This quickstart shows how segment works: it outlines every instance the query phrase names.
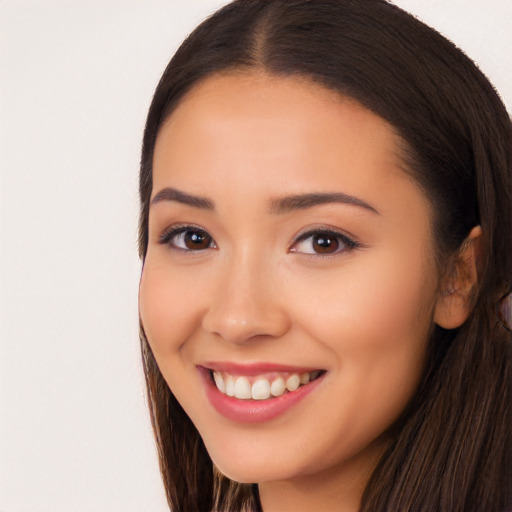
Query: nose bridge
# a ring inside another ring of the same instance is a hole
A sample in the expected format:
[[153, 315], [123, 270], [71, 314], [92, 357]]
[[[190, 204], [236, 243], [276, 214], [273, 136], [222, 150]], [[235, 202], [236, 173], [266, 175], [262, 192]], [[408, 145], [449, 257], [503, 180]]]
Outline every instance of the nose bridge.
[[244, 343], [258, 336], [278, 337], [284, 334], [288, 328], [288, 318], [279, 296], [275, 263], [264, 251], [252, 249], [246, 245], [242, 245], [222, 262], [222, 268], [216, 278], [218, 284], [211, 299], [208, 310], [205, 314], [203, 320], [203, 328], [222, 337], [226, 340], [236, 343]]

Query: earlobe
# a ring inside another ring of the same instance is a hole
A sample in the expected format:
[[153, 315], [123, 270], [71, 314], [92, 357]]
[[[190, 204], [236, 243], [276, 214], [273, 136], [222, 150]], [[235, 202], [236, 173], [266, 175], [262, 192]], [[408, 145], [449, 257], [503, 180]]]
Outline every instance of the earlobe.
[[480, 226], [475, 226], [471, 231], [458, 252], [452, 259], [442, 280], [434, 312], [434, 323], [446, 329], [453, 329], [459, 327], [465, 322], [472, 310], [474, 297], [478, 284], [478, 270], [480, 258], [480, 251], [482, 236], [482, 230]]

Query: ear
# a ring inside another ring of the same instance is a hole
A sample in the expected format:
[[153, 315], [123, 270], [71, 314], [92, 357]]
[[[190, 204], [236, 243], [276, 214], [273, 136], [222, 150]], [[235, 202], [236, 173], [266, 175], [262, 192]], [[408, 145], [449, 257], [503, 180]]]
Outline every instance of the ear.
[[434, 312], [434, 323], [446, 329], [453, 329], [459, 327], [465, 322], [472, 310], [474, 293], [478, 284], [478, 264], [480, 257], [480, 249], [482, 237], [482, 230], [480, 226], [475, 226], [472, 230], [456, 255], [451, 259], [442, 281]]

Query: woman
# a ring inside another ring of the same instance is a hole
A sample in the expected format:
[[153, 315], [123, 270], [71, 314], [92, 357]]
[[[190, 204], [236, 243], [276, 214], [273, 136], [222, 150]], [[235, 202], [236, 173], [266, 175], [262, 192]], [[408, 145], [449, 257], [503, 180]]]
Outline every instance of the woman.
[[168, 65], [154, 95], [144, 135], [140, 181], [140, 252], [144, 262], [140, 288], [141, 339], [150, 407], [169, 504], [173, 510], [356, 511], [512, 511], [510, 415], [510, 334], [496, 318], [496, 305], [512, 285], [511, 127], [509, 117], [491, 85], [469, 60], [448, 41], [406, 13], [383, 0], [291, 1], [237, 1], [220, 10], [191, 33]]

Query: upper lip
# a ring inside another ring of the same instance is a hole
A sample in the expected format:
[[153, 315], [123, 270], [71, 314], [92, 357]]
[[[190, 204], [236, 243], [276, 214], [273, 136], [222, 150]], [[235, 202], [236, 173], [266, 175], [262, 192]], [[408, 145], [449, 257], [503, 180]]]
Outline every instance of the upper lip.
[[305, 373], [323, 369], [319, 367], [309, 366], [295, 366], [276, 363], [264, 362], [240, 363], [219, 361], [204, 362], [200, 366], [206, 369], [219, 372], [225, 372], [229, 374], [241, 376], [254, 376], [271, 372], [296, 373]]

